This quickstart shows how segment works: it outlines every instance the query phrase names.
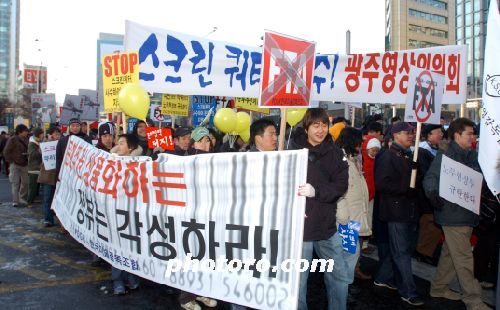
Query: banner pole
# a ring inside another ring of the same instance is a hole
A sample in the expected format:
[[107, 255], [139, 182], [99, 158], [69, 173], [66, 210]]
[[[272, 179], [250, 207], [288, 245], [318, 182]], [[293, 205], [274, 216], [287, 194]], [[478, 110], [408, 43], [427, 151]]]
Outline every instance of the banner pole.
[[115, 137], [115, 144], [118, 144], [119, 130], [121, 120], [121, 115], [119, 112], [117, 116], [114, 111], [112, 114], [112, 118], [114, 119], [115, 114], [117, 118], [116, 124]]
[[280, 127], [279, 142], [279, 146], [278, 150], [281, 151], [284, 149], [284, 144], [286, 128], [286, 108], [281, 108], [281, 118]]
[[[420, 141], [421, 127], [422, 122], [417, 122], [417, 127], [415, 141], [415, 147], [413, 155], [413, 162], [417, 162], [418, 156], [419, 145]], [[417, 169], [412, 169], [412, 171], [410, 185], [411, 188], [415, 188], [416, 178], [417, 173]]]
[[126, 118], [126, 114], [123, 112], [121, 112], [122, 120], [122, 126], [123, 130], [122, 128], [124, 134], [128, 133], [128, 127], [126, 121], [127, 121]]
[[351, 126], [354, 127], [355, 127], [355, 109], [357, 108], [353, 107], [352, 106], [351, 121]]
[[171, 115], [172, 123], [172, 129], [175, 129], [175, 115]]

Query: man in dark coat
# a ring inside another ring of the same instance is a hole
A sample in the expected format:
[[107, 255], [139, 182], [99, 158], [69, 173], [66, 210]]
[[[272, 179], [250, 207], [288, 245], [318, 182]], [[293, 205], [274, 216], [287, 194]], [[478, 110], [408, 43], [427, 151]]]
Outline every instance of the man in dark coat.
[[10, 166], [9, 176], [9, 180], [11, 183], [11, 187], [14, 207], [23, 206], [27, 205], [28, 179], [28, 158], [27, 154], [29, 129], [23, 124], [18, 124], [15, 130], [15, 135], [8, 140], [3, 151], [3, 156]]
[[81, 127], [79, 118], [73, 118], [69, 120], [69, 135], [62, 137], [58, 142], [56, 148], [56, 175], [59, 176], [59, 174], [64, 156], [70, 136], [76, 136], [82, 139], [88, 143], [93, 144], [89, 137], [85, 135], [81, 132]]
[[[417, 202], [418, 189], [410, 188], [411, 168], [417, 165], [412, 163], [412, 153], [410, 149], [413, 143], [414, 133], [414, 128], [406, 122], [398, 122], [391, 129], [394, 141], [389, 149], [380, 155], [377, 159], [375, 173], [375, 187], [380, 196], [379, 220], [387, 222], [389, 240], [390, 254], [385, 257], [375, 277], [374, 285], [393, 288], [395, 271], [400, 275], [401, 281], [397, 285], [401, 299], [412, 306], [420, 306], [424, 303], [417, 293], [411, 266], [411, 256], [414, 251], [413, 241], [415, 236], [419, 214]], [[395, 265], [396, 270], [392, 269]]]
[[[337, 232], [336, 221], [336, 202], [348, 189], [348, 163], [341, 149], [334, 144], [328, 133], [329, 120], [326, 110], [315, 108], [308, 110], [303, 119], [303, 128], [297, 131], [291, 144], [292, 149], [308, 148], [309, 152], [309, 161], [307, 175], [307, 184], [299, 187], [299, 195], [306, 197], [306, 210], [304, 226], [304, 239], [302, 253], [302, 258], [311, 261], [314, 248], [320, 258], [328, 260], [333, 259], [335, 263], [333, 272], [328, 272], [324, 274], [327, 291], [329, 309], [346, 309], [349, 279], [355, 276], [345, 274], [344, 264], [356, 264], [357, 258], [351, 262], [343, 261], [343, 251], [341, 238]], [[299, 288], [299, 304], [298, 309], [307, 309], [307, 287], [308, 271], [301, 272]]]
[[[473, 256], [470, 240], [473, 228], [479, 224], [479, 216], [471, 211], [444, 199], [439, 196], [439, 188], [442, 158], [443, 154], [439, 153], [431, 165], [423, 181], [423, 186], [426, 193], [435, 209], [434, 214], [436, 223], [442, 226], [445, 238], [437, 270], [431, 285], [430, 296], [435, 297], [442, 297], [455, 300], [462, 300], [468, 309], [490, 309], [481, 300], [481, 287], [474, 277]], [[444, 155], [481, 173], [477, 153], [471, 149], [474, 136], [474, 123], [466, 118], [458, 118], [450, 124], [448, 131], [451, 141], [447, 150]], [[456, 275], [462, 289], [462, 296], [449, 290], [448, 286]]]

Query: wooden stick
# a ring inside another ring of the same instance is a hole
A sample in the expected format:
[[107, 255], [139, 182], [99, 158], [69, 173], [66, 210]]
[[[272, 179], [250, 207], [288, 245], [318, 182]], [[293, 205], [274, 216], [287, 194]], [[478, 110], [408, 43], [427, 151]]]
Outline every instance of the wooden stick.
[[175, 115], [171, 115], [172, 125], [172, 129], [175, 129], [175, 122], [176, 118], [175, 120]]
[[355, 127], [355, 110], [356, 108], [352, 106], [351, 109], [352, 107], [351, 120], [351, 126], [354, 127]]
[[[118, 144], [119, 132], [121, 113], [118, 113], [117, 118], [117, 120], [115, 128], [115, 144]], [[115, 113], [113, 113], [113, 118], [114, 120]]]
[[[421, 123], [419, 122], [418, 121], [417, 126], [415, 141], [415, 147], [413, 157], [413, 162], [417, 162], [418, 156], [419, 145], [420, 141], [421, 127]], [[415, 188], [416, 178], [417, 173], [417, 169], [413, 169], [412, 171], [410, 185], [411, 188]]]
[[126, 115], [123, 111], [121, 114], [122, 116], [122, 120], [123, 132], [124, 134], [128, 133], [128, 127], [127, 122]]
[[281, 151], [284, 149], [284, 145], [286, 128], [286, 108], [281, 108], [281, 118], [280, 127], [279, 142], [279, 146], [278, 150]]

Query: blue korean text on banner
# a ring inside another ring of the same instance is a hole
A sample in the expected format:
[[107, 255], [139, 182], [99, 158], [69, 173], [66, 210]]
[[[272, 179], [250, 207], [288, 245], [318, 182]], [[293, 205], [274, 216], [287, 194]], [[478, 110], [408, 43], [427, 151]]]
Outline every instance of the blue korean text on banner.
[[339, 224], [338, 231], [342, 239], [342, 243], [343, 249], [349, 253], [354, 254], [356, 253], [357, 242], [358, 240], [358, 235], [360, 227], [360, 223], [355, 221], [350, 220], [346, 225]]
[[192, 121], [192, 126], [196, 127], [200, 125], [205, 118], [209, 111], [213, 108], [213, 112], [210, 118], [210, 124], [213, 124], [213, 119], [217, 105], [216, 97], [212, 96], [202, 96], [196, 95], [191, 97]]
[[128, 119], [127, 126], [128, 124], [127, 129], [127, 133], [132, 133], [133, 131], [133, 129], [138, 120], [139, 119], [135, 118], [129, 117]]

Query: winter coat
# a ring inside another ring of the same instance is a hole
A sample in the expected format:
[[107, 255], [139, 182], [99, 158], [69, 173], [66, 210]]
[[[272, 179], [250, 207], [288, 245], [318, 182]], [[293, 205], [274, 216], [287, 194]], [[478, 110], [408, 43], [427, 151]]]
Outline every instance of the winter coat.
[[330, 238], [337, 231], [336, 220], [336, 216], [337, 200], [344, 195], [348, 187], [348, 166], [347, 161], [341, 149], [333, 143], [332, 139], [328, 135], [320, 145], [312, 146], [307, 140], [307, 134], [303, 131], [299, 131], [293, 138], [291, 145], [291, 149], [298, 149], [307, 148], [309, 151], [309, 159], [307, 175], [307, 183], [311, 184], [315, 190], [315, 197], [310, 198], [306, 198], [306, 217], [304, 221], [304, 241], [325, 240]]
[[56, 148], [56, 174], [58, 177], [61, 167], [62, 163], [69, 139], [72, 135], [76, 136], [82, 139], [88, 143], [92, 145], [92, 141], [87, 136], [80, 132], [81, 133], [75, 134], [70, 133], [69, 135], [62, 137], [58, 141]]
[[39, 143], [35, 141], [33, 137], [31, 137], [28, 146], [28, 172], [31, 173], [39, 173], [42, 163], [42, 156], [40, 147]]
[[[145, 156], [141, 154], [145, 153], [144, 152], [143, 149], [139, 144], [138, 147], [136, 149], [132, 150], [131, 154], [125, 156]], [[117, 153], [118, 146], [116, 144], [109, 152], [116, 155]]]
[[[429, 200], [425, 194], [423, 187], [423, 178], [419, 178], [419, 182], [415, 184], [418, 191], [418, 207], [421, 214], [433, 214], [433, 208]], [[421, 176], [426, 176], [425, 175], [429, 169], [431, 164], [435, 158], [433, 154], [426, 148], [419, 148], [418, 163], [418, 170]]]
[[375, 159], [368, 156], [367, 151], [367, 145], [370, 140], [376, 136], [367, 135], [365, 139], [362, 144], [363, 171], [367, 186], [369, 195], [369, 201], [373, 200], [375, 196], [375, 190], [374, 171], [374, 167]]
[[[389, 149], [383, 152], [375, 161], [375, 182], [376, 190], [380, 196], [379, 220], [389, 222], [418, 222], [419, 216], [417, 198], [412, 196], [409, 189], [411, 174], [412, 153], [404, 149], [394, 142]], [[419, 176], [417, 172], [417, 183]]]
[[41, 163], [40, 173], [37, 179], [38, 183], [50, 185], [55, 186], [57, 181], [57, 178], [56, 169], [49, 170], [45, 170], [45, 166]]
[[27, 154], [28, 144], [28, 139], [21, 139], [18, 135], [14, 135], [8, 140], [3, 151], [3, 155], [6, 161], [23, 167], [28, 165], [28, 158]]
[[[479, 216], [472, 212], [456, 204], [443, 199], [444, 201], [442, 208], [434, 210], [434, 216], [436, 224], [447, 226], [467, 226], [474, 227], [479, 224]], [[478, 161], [478, 156], [476, 151], [462, 149], [455, 141], [451, 141], [448, 150], [443, 154], [445, 155], [453, 160], [461, 163], [481, 173], [481, 170]], [[423, 180], [423, 185], [425, 192], [428, 197], [439, 194], [439, 188], [441, 165], [443, 153], [440, 152], [433, 161]]]
[[361, 224], [359, 234], [359, 236], [368, 236], [372, 235], [371, 224], [372, 219], [368, 217], [368, 212], [369, 196], [368, 189], [362, 170], [359, 166], [357, 157], [349, 156], [348, 155], [347, 160], [349, 168], [348, 172], [349, 174], [348, 191], [337, 201], [337, 211], [336, 215], [337, 223], [345, 225], [351, 220], [357, 221]]

